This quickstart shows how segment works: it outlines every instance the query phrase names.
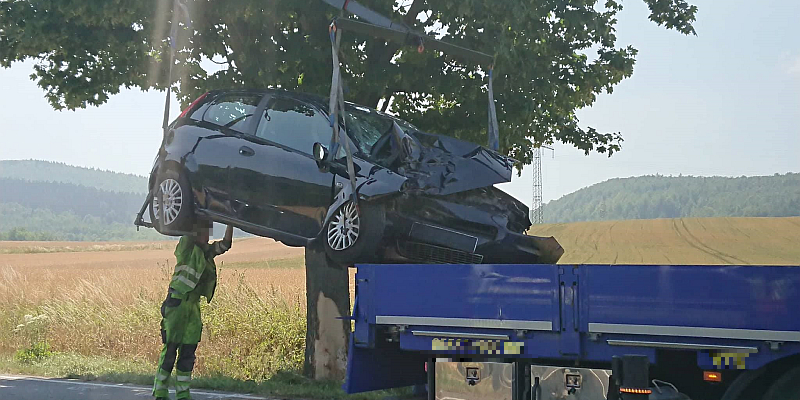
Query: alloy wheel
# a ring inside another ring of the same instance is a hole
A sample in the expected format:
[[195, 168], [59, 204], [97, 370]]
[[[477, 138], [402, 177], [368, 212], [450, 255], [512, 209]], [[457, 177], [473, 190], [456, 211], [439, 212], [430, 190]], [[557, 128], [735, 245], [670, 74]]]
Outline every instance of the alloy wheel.
[[159, 188], [159, 196], [154, 196], [153, 201], [153, 205], [155, 212], [155, 216], [157, 220], [161, 219], [163, 213], [163, 221], [160, 221], [165, 225], [169, 225], [174, 221], [180, 213], [182, 205], [183, 195], [180, 185], [177, 181], [171, 178], [167, 178], [160, 183]]
[[356, 205], [352, 202], [348, 202], [336, 212], [329, 224], [327, 235], [328, 240], [328, 244], [332, 250], [341, 251], [350, 247], [357, 241], [360, 231], [360, 218]]

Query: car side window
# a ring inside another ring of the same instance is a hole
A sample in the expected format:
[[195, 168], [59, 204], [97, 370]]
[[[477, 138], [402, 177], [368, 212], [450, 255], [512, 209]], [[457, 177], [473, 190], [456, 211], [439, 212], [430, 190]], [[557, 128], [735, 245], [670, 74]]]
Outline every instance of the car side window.
[[257, 107], [262, 97], [261, 95], [253, 94], [231, 94], [222, 96], [213, 102], [203, 116], [203, 121], [208, 122], [235, 130], [240, 132], [244, 132], [248, 124], [254, 116]]
[[330, 142], [331, 130], [328, 120], [309, 105], [292, 99], [278, 97], [273, 99], [262, 115], [256, 132], [256, 136], [288, 147], [302, 152], [310, 154], [314, 143], [319, 142], [326, 145]]

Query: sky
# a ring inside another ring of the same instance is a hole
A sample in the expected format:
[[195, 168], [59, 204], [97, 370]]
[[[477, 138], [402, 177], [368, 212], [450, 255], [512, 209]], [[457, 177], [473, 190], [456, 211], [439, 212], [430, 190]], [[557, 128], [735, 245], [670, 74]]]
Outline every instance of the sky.
[[[593, 184], [614, 178], [647, 175], [741, 176], [766, 175], [800, 171], [800, 24], [796, 24], [800, 8], [798, 0], [688, 0], [699, 7], [695, 28], [698, 36], [687, 36], [658, 26], [647, 19], [648, 10], [642, 0], [627, 0], [618, 18], [618, 47], [630, 44], [639, 50], [633, 75], [615, 87], [613, 95], [601, 94], [593, 106], [577, 111], [581, 127], [593, 127], [602, 132], [622, 132], [622, 151], [610, 157], [600, 154], [587, 155], [571, 146], [556, 143], [553, 152], [545, 151], [543, 159], [543, 200], [547, 202]], [[0, 159], [38, 159], [141, 175], [148, 174], [161, 139], [164, 93], [155, 91], [123, 90], [103, 106], [74, 111], [53, 111], [44, 98], [44, 93], [29, 77], [33, 63], [25, 62], [0, 71]], [[508, 183], [496, 185], [530, 206], [532, 195], [532, 174], [530, 165]], [[173, 99], [170, 120], [181, 112]]]

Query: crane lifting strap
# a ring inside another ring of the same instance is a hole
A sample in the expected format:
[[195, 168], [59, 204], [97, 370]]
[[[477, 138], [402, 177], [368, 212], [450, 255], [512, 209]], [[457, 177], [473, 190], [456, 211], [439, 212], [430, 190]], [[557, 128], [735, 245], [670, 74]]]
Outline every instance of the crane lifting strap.
[[[339, 151], [339, 147], [343, 140], [346, 153], [347, 166], [347, 170], [352, 191], [351, 193], [352, 197], [351, 201], [357, 206], [356, 183], [350, 141], [346, 139], [346, 121], [343, 96], [343, 92], [339, 58], [339, 48], [341, 40], [341, 30], [337, 29], [335, 21], [329, 25], [329, 32], [332, 48], [332, 63], [333, 67], [331, 87], [329, 101], [329, 120], [332, 132], [329, 157], [336, 157]], [[340, 114], [345, 132], [345, 139], [342, 140], [341, 132], [338, 121]]]

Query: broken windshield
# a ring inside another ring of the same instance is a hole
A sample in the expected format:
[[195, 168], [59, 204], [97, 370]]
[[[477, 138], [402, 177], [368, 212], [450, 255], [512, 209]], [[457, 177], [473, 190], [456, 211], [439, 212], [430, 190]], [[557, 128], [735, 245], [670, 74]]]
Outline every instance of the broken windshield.
[[360, 151], [364, 154], [371, 154], [372, 148], [381, 136], [390, 131], [392, 127], [392, 122], [397, 122], [400, 127], [405, 130], [417, 130], [417, 128], [405, 121], [390, 116], [369, 108], [347, 104], [345, 107], [345, 122], [348, 135], [355, 140]]

